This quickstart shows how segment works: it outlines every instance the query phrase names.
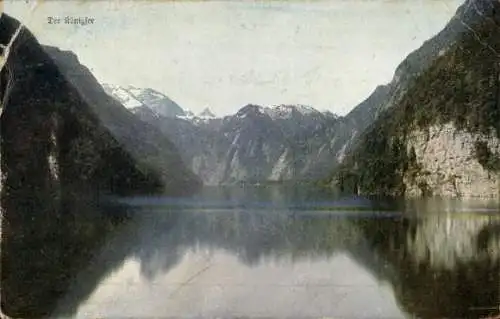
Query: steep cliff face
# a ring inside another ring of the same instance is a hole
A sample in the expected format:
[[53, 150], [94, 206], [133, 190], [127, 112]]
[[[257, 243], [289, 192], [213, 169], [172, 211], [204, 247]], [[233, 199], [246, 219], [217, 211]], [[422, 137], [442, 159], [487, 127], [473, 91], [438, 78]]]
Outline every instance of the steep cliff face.
[[371, 126], [378, 117], [385, 111], [398, 104], [414, 84], [417, 78], [439, 58], [446, 53], [463, 33], [467, 32], [481, 22], [484, 16], [493, 14], [495, 7], [492, 0], [470, 0], [460, 7], [444, 29], [435, 36], [424, 43], [421, 47], [410, 54], [400, 63], [395, 71], [393, 79], [387, 84], [378, 86], [367, 98], [342, 119], [342, 125], [337, 131], [335, 138], [336, 149], [339, 157], [333, 158], [334, 166], [343, 162], [344, 155], [353, 151], [360, 142], [361, 134]]
[[[137, 163], [141, 164], [160, 176], [164, 187], [164, 191], [171, 194], [189, 193], [202, 183], [184, 164], [176, 146], [170, 141], [168, 137], [155, 126], [142, 121], [128, 111], [122, 104], [110, 97], [86, 67], [80, 64], [75, 54], [68, 51], [62, 51], [57, 48], [44, 46], [44, 50], [53, 60], [66, 80], [73, 85], [83, 99], [90, 107], [92, 112], [109, 131], [112, 135], [133, 158]], [[169, 109], [168, 105], [173, 101], [150, 90], [143, 90], [138, 93], [138, 98], [145, 103], [151, 103], [153, 109], [162, 114], [167, 113]]]
[[483, 21], [485, 17], [493, 15], [495, 11], [495, 4], [496, 0], [467, 0], [463, 5], [459, 7], [456, 13], [450, 20], [442, 31], [435, 36], [425, 42], [420, 48], [409, 54], [403, 62], [396, 69], [393, 79], [386, 87], [386, 95], [382, 101], [376, 105], [376, 115], [398, 104], [415, 82], [418, 77], [424, 72], [440, 57], [445, 55], [463, 33], [472, 32], [470, 31]]
[[[5, 196], [9, 196], [11, 191], [17, 191], [19, 187], [13, 187], [12, 183], [35, 183], [49, 180], [59, 185], [67, 183], [76, 188], [89, 189], [106, 192], [124, 193], [142, 190], [150, 191], [162, 187], [161, 180], [153, 174], [149, 174], [146, 167], [140, 167], [116, 140], [93, 113], [91, 108], [59, 70], [57, 66], [28, 31], [24, 27], [11, 47], [11, 52], [1, 73], [2, 95], [1, 135], [2, 151], [2, 170], [5, 178], [4, 191]], [[1, 19], [2, 27], [1, 42], [6, 44], [19, 23], [5, 14]]]
[[484, 10], [471, 28], [466, 28], [452, 45], [436, 59], [417, 77], [398, 102], [380, 114], [375, 123], [364, 133], [356, 150], [351, 153], [336, 175], [336, 182], [346, 189], [360, 191], [364, 193], [380, 193], [396, 195], [425, 195], [499, 197], [500, 154], [498, 150], [500, 131], [500, 13], [500, 3], [496, 1], [469, 1], [459, 11], [459, 16], [451, 21], [460, 21], [468, 10], [477, 11], [482, 4]]
[[20, 30], [12, 44], [8, 56], [3, 52], [3, 65], [0, 75], [0, 98], [2, 109], [0, 120], [1, 182], [2, 236], [1, 299], [2, 313], [15, 317], [37, 317], [49, 314], [54, 302], [63, 294], [75, 274], [90, 259], [88, 254], [79, 254], [79, 258], [73, 258], [85, 248], [94, 247], [111, 227], [101, 213], [99, 198], [108, 194], [124, 195], [142, 193], [163, 192], [165, 188], [163, 176], [146, 163], [136, 161], [95, 114], [95, 108], [67, 78], [29, 31], [12, 18], [4, 14], [0, 17], [0, 43], [5, 47], [16, 32]]
[[433, 125], [425, 131], [419, 130], [412, 131], [407, 138], [407, 153], [414, 152], [419, 171], [406, 171], [403, 177], [406, 193], [410, 196], [420, 196], [427, 190], [432, 191], [432, 195], [458, 197], [498, 197], [500, 188], [500, 175], [481, 164], [477, 156], [476, 146], [483, 142], [488, 150], [493, 153], [496, 158], [500, 157], [500, 140], [494, 135], [474, 134], [458, 130], [452, 123], [441, 125]]

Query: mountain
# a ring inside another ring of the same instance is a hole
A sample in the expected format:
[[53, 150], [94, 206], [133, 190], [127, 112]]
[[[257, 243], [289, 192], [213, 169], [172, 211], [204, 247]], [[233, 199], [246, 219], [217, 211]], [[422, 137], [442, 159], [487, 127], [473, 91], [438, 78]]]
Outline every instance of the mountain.
[[[153, 125], [143, 122], [135, 116], [121, 104], [106, 93], [111, 86], [101, 87], [96, 79], [86, 67], [80, 64], [75, 54], [69, 51], [62, 51], [57, 48], [45, 46], [45, 50], [57, 64], [60, 70], [68, 81], [72, 83], [84, 100], [91, 106], [92, 110], [117, 140], [134, 158], [138, 162], [143, 163], [161, 176], [166, 192], [171, 193], [189, 192], [201, 182], [196, 177], [184, 164], [176, 147], [161, 130]], [[165, 111], [170, 107], [170, 111], [175, 111], [179, 114], [185, 114], [182, 109], [162, 94], [150, 89], [129, 89], [134, 95], [127, 95], [142, 103], [147, 103], [148, 107], [143, 106], [133, 108], [137, 112], [146, 111], [151, 112], [153, 116], [167, 116], [173, 113]], [[114, 87], [115, 92], [124, 92], [118, 87]], [[132, 100], [128, 98], [129, 106]]]
[[317, 178], [332, 167], [331, 157], [336, 156], [335, 141], [336, 127], [340, 122], [339, 117], [331, 113], [320, 112], [309, 106], [297, 105], [282, 105], [267, 107], [249, 104], [243, 107], [234, 114], [219, 118], [213, 117], [213, 113], [208, 108], [195, 117], [180, 116], [175, 118], [159, 116], [146, 106], [131, 110], [144, 121], [154, 125], [171, 138], [181, 152], [184, 160], [205, 184], [213, 185], [246, 182], [252, 183], [270, 181], [300, 180]]
[[198, 117], [205, 119], [211, 119], [216, 118], [216, 117], [212, 111], [207, 107], [203, 111], [198, 114]]
[[193, 124], [202, 125], [217, 119], [214, 113], [207, 107], [203, 111], [196, 115], [191, 111], [181, 108], [178, 104], [162, 93], [150, 88], [138, 88], [132, 85], [122, 86], [104, 83], [102, 86], [107, 94], [112, 97], [133, 113], [142, 117], [151, 118], [156, 117], [180, 119], [192, 122]]
[[314, 179], [322, 175], [325, 167], [331, 167], [331, 158], [337, 155], [337, 151], [334, 147], [335, 137], [342, 121], [311, 108], [305, 109], [301, 106], [283, 105], [272, 107], [265, 107], [253, 105], [247, 105], [239, 110], [234, 116], [226, 118], [220, 129], [221, 132], [231, 145], [224, 160], [229, 163], [227, 171], [231, 181], [268, 181], [309, 180]]
[[[160, 172], [146, 160], [140, 160], [121, 142], [126, 136], [119, 131], [126, 126], [129, 130], [146, 127], [118, 103], [102, 103], [99, 98], [107, 96], [100, 86], [93, 87], [95, 80], [86, 74], [79, 75], [80, 69], [64, 70], [67, 64], [74, 62], [73, 56], [56, 62], [44, 49], [28, 29], [6, 14], [0, 17], [1, 68], [0, 72], [1, 130], [0, 140], [1, 196], [1, 303], [2, 313], [9, 317], [49, 317], [59, 298], [65, 294], [72, 280], [93, 258], [89, 251], [97, 250], [107, 232], [118, 226], [115, 221], [127, 219], [127, 212], [122, 212], [111, 220], [105, 217], [103, 202], [107, 195], [128, 195], [162, 193], [173, 183], [192, 190], [195, 185], [188, 184], [179, 172], [189, 172], [182, 165], [172, 166], [166, 171]], [[99, 115], [115, 116], [116, 125], [106, 125]], [[171, 144], [163, 136], [165, 147], [173, 156], [180, 158]], [[64, 54], [54, 48], [47, 48], [48, 52]], [[160, 132], [157, 128], [151, 127], [151, 132]], [[144, 145], [148, 140], [139, 140]]]
[[[431, 51], [429, 46], [445, 39], [449, 43], [431, 46], [435, 52], [440, 48], [438, 56], [433, 60], [415, 59], [421, 63], [416, 74], [407, 67], [399, 67], [395, 79], [413, 78], [399, 98], [386, 99], [379, 110], [380, 114], [377, 119], [362, 136], [358, 144], [335, 174], [333, 181], [348, 190], [358, 190], [363, 193], [416, 196], [421, 195], [431, 195], [477, 197], [500, 197], [500, 189], [500, 5], [497, 1], [471, 0], [459, 8], [456, 15], [438, 36], [424, 44], [417, 52]], [[413, 52], [408, 59], [414, 59], [417, 55]]]
[[141, 102], [131, 93], [125, 88], [119, 86], [115, 86], [108, 84], [103, 84], [102, 86], [105, 91], [110, 95], [111, 95], [117, 99], [122, 105], [128, 109], [131, 109], [143, 106], [145, 105]]
[[332, 159], [335, 168], [341, 162], [346, 154], [352, 152], [360, 142], [361, 134], [366, 131], [383, 112], [398, 104], [422, 73], [430, 67], [437, 59], [445, 54], [455, 43], [462, 33], [470, 32], [471, 28], [482, 21], [485, 15], [491, 14], [495, 9], [496, 5], [493, 0], [467, 0], [457, 11], [447, 24], [444, 29], [435, 36], [424, 42], [421, 47], [408, 55], [396, 69], [393, 79], [387, 84], [378, 86], [368, 97], [344, 117], [342, 127], [337, 130], [338, 134], [335, 141], [339, 156]]
[[132, 86], [123, 87], [109, 84], [102, 84], [105, 91], [116, 99], [127, 108], [133, 109], [136, 108], [140, 108], [146, 106], [156, 114], [166, 117], [186, 116], [187, 115], [183, 109], [179, 105], [163, 94], [150, 88], [139, 88]]
[[469, 1], [457, 10], [456, 14], [442, 31], [408, 56], [398, 67], [391, 82], [374, 88], [374, 92], [345, 116], [340, 117], [324, 112], [320, 112], [307, 105], [246, 106], [235, 114], [221, 118], [203, 120], [195, 116], [179, 116], [175, 118], [155, 117], [155, 113], [150, 110], [134, 110], [144, 121], [153, 123], [169, 136], [181, 151], [185, 162], [189, 164], [192, 170], [207, 184], [233, 183], [244, 181], [278, 181], [308, 179], [324, 176], [344, 162], [347, 154], [353, 153], [355, 149], [362, 149], [360, 145], [365, 132], [371, 129], [375, 121], [388, 110], [400, 104], [410, 89], [428, 68], [436, 61], [448, 53], [463, 33], [470, 33], [470, 29], [482, 21], [483, 16], [495, 8], [490, 1]]

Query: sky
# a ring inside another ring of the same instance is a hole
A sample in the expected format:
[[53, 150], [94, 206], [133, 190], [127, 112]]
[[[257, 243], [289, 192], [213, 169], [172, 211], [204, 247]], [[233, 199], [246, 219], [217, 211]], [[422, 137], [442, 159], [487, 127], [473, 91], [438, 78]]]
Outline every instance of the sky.
[[[410, 53], [442, 29], [453, 15], [463, 0], [382, 0], [250, 1], [198, 1], [108, 0], [80, 1], [48, 0], [41, 2], [32, 11], [33, 3], [28, 0], [4, 0], [4, 11], [27, 25], [41, 43], [56, 46], [76, 53], [81, 63], [88, 67], [101, 83], [153, 88], [167, 95], [185, 109], [199, 112], [207, 106], [218, 115], [230, 114], [249, 103], [264, 105], [291, 104], [302, 104], [344, 115], [371, 94], [376, 86], [390, 81], [398, 64]], [[66, 24], [48, 24], [48, 17], [62, 17], [66, 16], [94, 18], [94, 23], [82, 26]]]

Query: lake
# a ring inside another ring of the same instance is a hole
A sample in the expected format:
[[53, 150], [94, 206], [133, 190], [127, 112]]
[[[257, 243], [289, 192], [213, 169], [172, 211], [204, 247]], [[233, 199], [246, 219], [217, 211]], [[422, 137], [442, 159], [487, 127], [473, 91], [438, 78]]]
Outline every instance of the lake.
[[81, 318], [116, 317], [144, 318], [149, 317], [225, 318], [229, 317], [346, 318], [435, 318], [476, 318], [497, 313], [500, 289], [499, 253], [500, 213], [498, 202], [427, 199], [409, 201], [377, 198], [345, 197], [313, 189], [273, 186], [261, 187], [204, 188], [201, 193], [188, 198], [142, 197], [113, 199], [118, 207], [125, 207], [129, 219], [102, 242], [73, 278], [63, 297], [58, 300], [53, 315]]

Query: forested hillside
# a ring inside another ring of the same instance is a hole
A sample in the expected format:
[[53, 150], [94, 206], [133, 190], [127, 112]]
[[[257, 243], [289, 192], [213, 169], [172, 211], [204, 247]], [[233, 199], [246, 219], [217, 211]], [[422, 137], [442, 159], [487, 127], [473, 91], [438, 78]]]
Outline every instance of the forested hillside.
[[[417, 188], [421, 194], [444, 193], [436, 190], [447, 183], [453, 184], [455, 195], [468, 195], [467, 184], [472, 185], [475, 179], [482, 179], [485, 172], [493, 185], [500, 168], [498, 140], [500, 136], [500, 72], [500, 15], [497, 11], [486, 17], [473, 28], [459, 36], [459, 39], [418, 77], [399, 103], [384, 112], [364, 134], [355, 151], [350, 154], [342, 166], [335, 173], [334, 180], [345, 190], [366, 193], [378, 193], [404, 195], [409, 188]], [[456, 167], [453, 163], [457, 161], [477, 161], [486, 172], [472, 171], [456, 171]], [[429, 148], [432, 143], [434, 151], [434, 161], [443, 161], [442, 165], [435, 170], [429, 169], [431, 156]], [[460, 149], [456, 150], [451, 147], [453, 143], [461, 144]], [[440, 158], [440, 150], [445, 151], [445, 158]], [[497, 2], [492, 2], [496, 7], [500, 7]], [[445, 175], [437, 178], [436, 175]]]

